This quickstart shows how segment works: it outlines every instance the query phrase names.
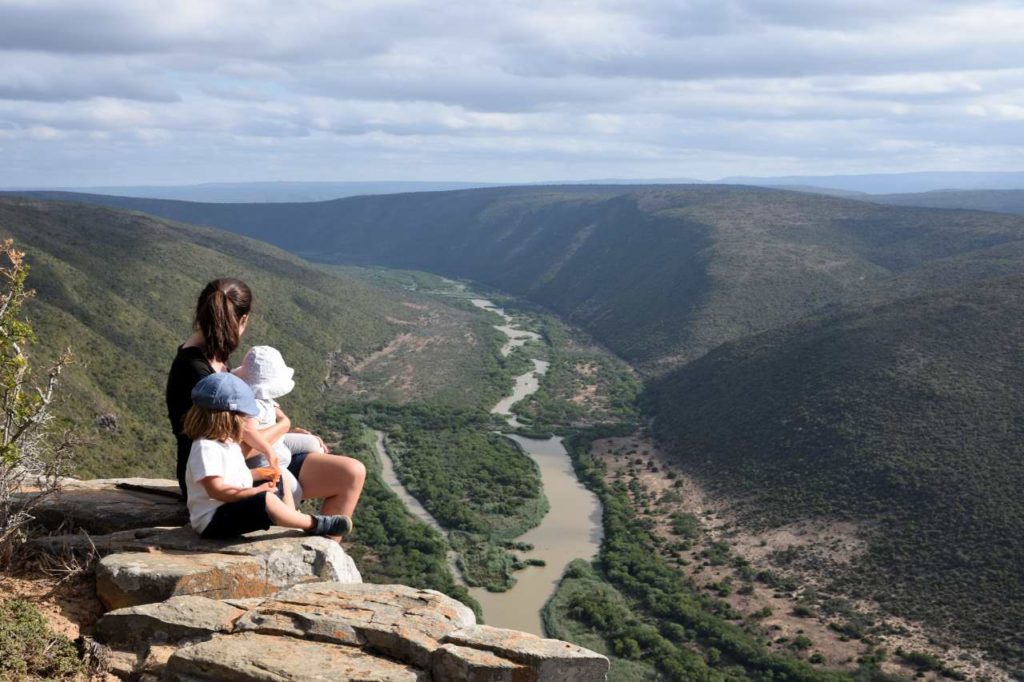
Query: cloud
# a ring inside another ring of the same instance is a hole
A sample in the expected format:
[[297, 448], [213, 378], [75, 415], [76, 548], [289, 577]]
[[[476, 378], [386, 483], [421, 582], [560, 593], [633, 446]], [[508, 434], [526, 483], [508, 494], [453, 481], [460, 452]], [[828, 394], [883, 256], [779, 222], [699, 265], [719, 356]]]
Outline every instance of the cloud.
[[705, 176], [764, 173], [916, 170], [976, 164], [978, 168], [1016, 168], [1024, 113], [1024, 6], [1017, 2], [837, 0], [603, 0], [569, 3], [485, 0], [474, 3], [439, 3], [422, 0], [314, 0], [286, 3], [264, 0], [109, 0], [99, 4], [70, 0], [0, 0], [0, 150], [10, 162], [0, 169], [0, 184], [83, 184], [82, 173], [103, 184], [255, 179], [431, 178], [513, 180], [630, 176]]

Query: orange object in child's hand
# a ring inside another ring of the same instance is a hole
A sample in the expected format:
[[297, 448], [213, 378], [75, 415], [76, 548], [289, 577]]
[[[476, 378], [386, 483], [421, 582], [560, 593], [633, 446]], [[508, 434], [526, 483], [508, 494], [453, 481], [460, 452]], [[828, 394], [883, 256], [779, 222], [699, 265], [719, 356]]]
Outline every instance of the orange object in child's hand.
[[280, 476], [279, 471], [274, 467], [266, 466], [268, 467], [259, 467], [251, 470], [254, 481], [264, 480], [272, 482], [276, 485]]

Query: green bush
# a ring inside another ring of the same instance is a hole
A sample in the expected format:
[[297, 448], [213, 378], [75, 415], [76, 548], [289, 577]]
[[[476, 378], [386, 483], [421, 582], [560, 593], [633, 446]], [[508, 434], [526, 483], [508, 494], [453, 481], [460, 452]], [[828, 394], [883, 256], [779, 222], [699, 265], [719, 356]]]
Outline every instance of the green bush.
[[35, 679], [68, 679], [84, 671], [84, 664], [77, 654], [75, 646], [66, 636], [52, 632], [41, 615], [33, 604], [23, 599], [0, 600], [0, 679], [13, 681]]

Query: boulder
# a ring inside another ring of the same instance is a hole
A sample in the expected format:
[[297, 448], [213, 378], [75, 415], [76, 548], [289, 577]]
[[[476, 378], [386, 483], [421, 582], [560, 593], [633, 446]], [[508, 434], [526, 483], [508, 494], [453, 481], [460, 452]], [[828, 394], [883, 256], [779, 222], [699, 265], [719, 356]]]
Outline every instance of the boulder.
[[[32, 512], [36, 523], [50, 530], [63, 528], [81, 530], [90, 533], [105, 534], [128, 529], [157, 526], [178, 526], [188, 523], [188, 511], [179, 496], [179, 488], [176, 481], [161, 479], [119, 478], [82, 481], [67, 479], [62, 482], [63, 490], [42, 499]], [[124, 489], [125, 485], [147, 490]], [[29, 496], [36, 494], [30, 492], [22, 495]]]
[[494, 653], [503, 658], [526, 665], [536, 672], [538, 680], [558, 680], [563, 682], [605, 681], [610, 664], [606, 657], [573, 644], [558, 640], [541, 638], [527, 633], [481, 625], [475, 625], [454, 632], [446, 636], [443, 642]]
[[240, 537], [226, 540], [203, 539], [189, 527], [146, 527], [100, 535], [71, 534], [37, 538], [30, 543], [36, 551], [60, 554], [67, 553], [97, 553], [101, 555], [117, 552], [162, 550], [189, 553], [214, 553], [259, 556], [267, 568], [270, 579], [291, 574], [297, 563], [306, 564], [315, 576], [323, 580], [343, 582], [362, 582], [352, 561], [337, 543], [322, 537], [310, 536], [298, 530], [274, 527], [266, 531], [256, 531]]
[[[123, 551], [107, 555], [98, 562], [96, 572], [98, 595], [108, 610], [164, 600], [174, 596], [198, 594], [213, 598], [245, 598], [273, 594], [282, 588], [304, 582], [324, 580], [345, 584], [361, 582], [361, 576], [353, 561], [337, 543], [322, 537], [307, 536], [299, 531], [264, 531], [228, 541], [203, 540], [189, 528], [147, 529], [85, 539], [100, 553], [115, 548]], [[52, 550], [62, 542], [79, 543], [78, 538], [51, 538]]]
[[106, 609], [110, 610], [157, 602], [179, 595], [202, 595], [214, 598], [257, 596], [270, 594], [279, 589], [264, 580], [262, 563], [255, 557], [209, 553], [195, 554], [156, 551], [120, 553], [107, 556], [100, 560], [96, 567], [96, 589], [98, 597]]
[[235, 623], [245, 612], [225, 602], [198, 596], [172, 597], [167, 601], [119, 609], [108, 612], [97, 622], [95, 636], [98, 641], [117, 650], [137, 650], [156, 645], [173, 644], [185, 639], [211, 636], [216, 633], [232, 632]]
[[429, 673], [411, 666], [371, 655], [355, 647], [247, 632], [233, 635], [217, 635], [209, 640], [177, 650], [169, 659], [163, 671], [163, 679], [169, 682], [196, 682], [202, 680], [212, 680], [228, 682], [277, 682], [284, 680], [299, 682], [333, 682], [343, 680], [358, 680], [368, 682], [429, 682]]

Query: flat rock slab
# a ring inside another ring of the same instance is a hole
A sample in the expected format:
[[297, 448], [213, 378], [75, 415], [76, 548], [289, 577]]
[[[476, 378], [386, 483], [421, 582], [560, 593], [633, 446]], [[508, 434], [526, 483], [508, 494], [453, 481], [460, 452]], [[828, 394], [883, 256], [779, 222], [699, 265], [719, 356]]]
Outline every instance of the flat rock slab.
[[539, 680], [557, 680], [565, 682], [605, 681], [610, 664], [606, 657], [573, 644], [558, 640], [541, 638], [531, 634], [483, 625], [475, 625], [453, 632], [445, 637], [444, 642], [479, 650], [488, 651], [502, 657], [528, 666], [536, 672]]
[[283, 680], [298, 682], [336, 682], [350, 680], [364, 682], [429, 682], [429, 674], [414, 667], [371, 655], [355, 647], [252, 633], [218, 635], [207, 641], [180, 649], [171, 656], [164, 669], [162, 679], [171, 682], [194, 682], [200, 680], [212, 680], [228, 682], [279, 682]]
[[425, 669], [429, 667], [432, 654], [446, 635], [475, 623], [475, 616], [469, 608], [459, 602], [433, 590], [421, 590], [401, 585], [378, 585], [370, 584], [348, 585], [324, 582], [299, 585], [283, 591], [251, 608], [237, 623], [237, 629], [272, 634], [285, 635], [358, 646]]
[[[97, 479], [86, 481], [68, 480], [63, 483], [64, 489], [42, 500], [32, 511], [36, 523], [50, 530], [65, 528], [100, 534], [105, 534], [134, 528], [158, 526], [179, 526], [188, 523], [188, 512], [183, 501], [163, 494], [117, 488], [121, 484], [149, 487], [154, 490], [177, 494], [179, 489], [176, 481], [161, 479], [120, 478], [116, 479]], [[29, 497], [35, 493], [24, 493]]]
[[236, 621], [246, 612], [225, 602], [197, 596], [180, 596], [163, 602], [118, 609], [107, 613], [97, 622], [95, 635], [98, 641], [119, 650], [131, 650], [170, 643], [177, 643], [184, 639], [211, 636], [217, 633], [227, 633], [233, 631]]
[[77, 546], [86, 541], [98, 551], [120, 550], [101, 558], [96, 567], [97, 593], [108, 610], [165, 600], [174, 596], [196, 594], [216, 598], [246, 598], [272, 594], [283, 588], [309, 581], [328, 581], [345, 584], [361, 583], [361, 576], [353, 561], [337, 543], [325, 538], [308, 536], [298, 531], [266, 531], [227, 541], [203, 540], [189, 528], [139, 530], [96, 537], [66, 536], [59, 538], [48, 538], [50, 551], [58, 551], [59, 546]]

